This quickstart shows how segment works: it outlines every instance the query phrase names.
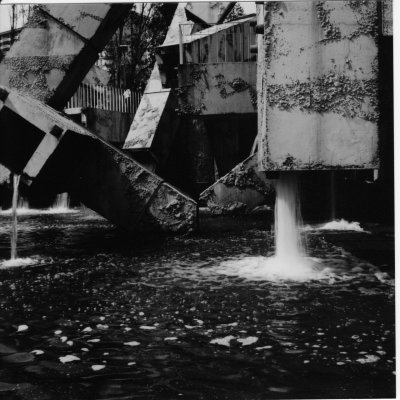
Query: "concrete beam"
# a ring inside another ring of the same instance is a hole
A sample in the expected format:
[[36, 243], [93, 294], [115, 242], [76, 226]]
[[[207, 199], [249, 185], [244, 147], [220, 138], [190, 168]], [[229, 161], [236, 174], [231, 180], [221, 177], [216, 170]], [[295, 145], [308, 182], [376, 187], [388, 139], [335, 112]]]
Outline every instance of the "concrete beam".
[[77, 196], [84, 204], [120, 227], [130, 231], [137, 232], [158, 230], [164, 232], [184, 232], [194, 228], [196, 220], [196, 203], [187, 196], [180, 192], [122, 152], [108, 143], [39, 101], [24, 96], [10, 90], [0, 114], [0, 163], [16, 173], [20, 173], [33, 191], [39, 188], [49, 188], [62, 185], [65, 190]]

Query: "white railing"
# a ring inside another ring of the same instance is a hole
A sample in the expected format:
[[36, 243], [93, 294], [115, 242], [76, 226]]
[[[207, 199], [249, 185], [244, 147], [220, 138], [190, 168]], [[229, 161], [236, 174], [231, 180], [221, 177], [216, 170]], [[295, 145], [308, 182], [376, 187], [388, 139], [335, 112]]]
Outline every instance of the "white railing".
[[82, 83], [67, 104], [66, 109], [73, 108], [94, 108], [133, 114], [134, 115], [138, 107], [141, 97], [141, 93], [109, 86], [95, 85], [91, 85]]

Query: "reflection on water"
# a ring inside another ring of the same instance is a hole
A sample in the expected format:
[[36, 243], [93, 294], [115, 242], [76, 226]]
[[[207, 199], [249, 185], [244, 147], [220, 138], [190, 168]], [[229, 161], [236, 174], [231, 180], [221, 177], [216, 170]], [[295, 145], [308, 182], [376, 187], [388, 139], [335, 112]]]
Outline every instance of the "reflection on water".
[[[0, 320], [1, 393], [10, 399], [177, 399], [228, 399], [382, 397], [394, 397], [394, 288], [391, 276], [386, 274], [388, 260], [382, 256], [374, 265], [324, 240], [324, 232], [311, 232], [308, 245], [310, 256], [324, 275], [317, 279], [302, 281], [254, 279], [247, 273], [274, 250], [265, 244], [272, 242], [261, 221], [232, 229], [204, 231], [188, 237], [160, 239], [130, 238], [127, 234], [118, 232], [105, 220], [92, 214], [75, 213], [62, 215], [27, 215], [19, 218], [19, 257], [32, 257], [39, 262], [33, 267], [0, 270], [1, 313]], [[0, 260], [9, 256], [10, 216], [0, 216]], [[353, 233], [362, 243], [364, 236], [372, 241], [372, 235]]]

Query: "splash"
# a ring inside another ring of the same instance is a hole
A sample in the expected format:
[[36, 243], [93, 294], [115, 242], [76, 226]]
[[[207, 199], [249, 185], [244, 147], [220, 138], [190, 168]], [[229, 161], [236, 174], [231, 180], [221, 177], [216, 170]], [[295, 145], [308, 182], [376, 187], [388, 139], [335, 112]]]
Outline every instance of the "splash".
[[216, 273], [233, 276], [237, 276], [252, 280], [270, 280], [274, 281], [285, 280], [305, 281], [315, 279], [320, 279], [330, 273], [329, 269], [324, 267], [317, 259], [306, 257], [306, 251], [304, 243], [302, 239], [300, 229], [302, 222], [298, 192], [298, 182], [296, 173], [289, 172], [281, 173], [280, 179], [276, 183], [275, 227], [275, 255], [270, 257], [259, 256], [257, 257], [247, 257], [226, 261], [220, 264], [216, 269]]
[[346, 219], [341, 219], [339, 220], [333, 220], [329, 222], [322, 225], [314, 226], [315, 227], [308, 225], [303, 228], [303, 229], [307, 231], [314, 230], [325, 230], [342, 231], [346, 231], [367, 232], [360, 225], [360, 223], [355, 221], [351, 222], [344, 220]]
[[[41, 209], [29, 208], [29, 202], [22, 198], [19, 199], [17, 208], [18, 212], [18, 215], [38, 215], [61, 214], [77, 213], [80, 210], [69, 207], [70, 199], [68, 193], [61, 193], [63, 194], [58, 194], [51, 208]], [[8, 215], [12, 214], [12, 208], [0, 211], [0, 215]]]
[[5, 260], [0, 263], [0, 269], [8, 269], [17, 267], [21, 267], [34, 265], [38, 263], [38, 261], [39, 260], [27, 257], [25, 258], [16, 258], [8, 260]]
[[50, 210], [54, 210], [53, 211], [62, 213], [63, 212], [70, 212], [70, 208], [69, 207], [70, 201], [69, 194], [67, 193], [60, 193], [62, 194], [58, 194], [55, 200], [53, 205]]

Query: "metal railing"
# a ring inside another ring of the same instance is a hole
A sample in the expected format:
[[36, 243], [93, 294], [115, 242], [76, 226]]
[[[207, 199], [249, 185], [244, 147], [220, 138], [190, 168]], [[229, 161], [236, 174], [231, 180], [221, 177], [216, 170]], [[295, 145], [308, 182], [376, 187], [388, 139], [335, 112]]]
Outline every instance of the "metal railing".
[[114, 111], [125, 113], [129, 113], [134, 115], [140, 102], [141, 97], [141, 93], [109, 86], [95, 85], [91, 85], [82, 83], [67, 104], [66, 108], [93, 108]]

